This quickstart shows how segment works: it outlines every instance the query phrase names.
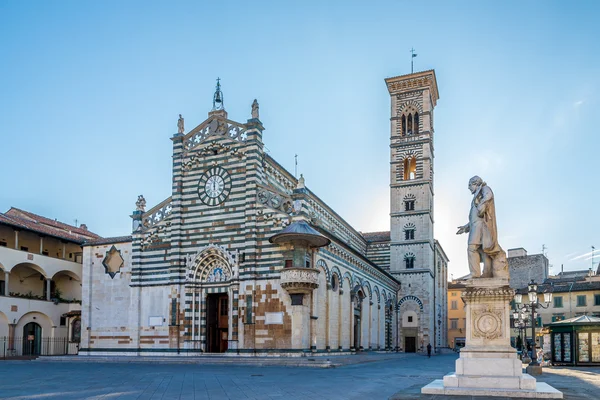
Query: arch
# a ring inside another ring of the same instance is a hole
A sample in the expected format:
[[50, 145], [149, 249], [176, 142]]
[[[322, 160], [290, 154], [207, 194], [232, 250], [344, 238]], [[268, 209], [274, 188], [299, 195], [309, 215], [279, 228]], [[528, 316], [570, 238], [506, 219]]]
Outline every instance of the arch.
[[47, 279], [48, 275], [46, 271], [40, 266], [36, 264], [28, 262], [21, 262], [23, 263], [18, 263], [11, 267], [11, 268], [7, 271], [12, 273], [13, 270], [18, 267], [27, 267], [34, 270], [34, 271], [38, 272]]
[[402, 104], [398, 109], [398, 115], [400, 115], [412, 112], [423, 112], [422, 104], [421, 104], [414, 100], [409, 100]]
[[73, 271], [67, 270], [61, 270], [54, 273], [54, 275], [50, 278], [54, 281], [58, 274], [63, 274], [75, 280], [80, 281], [81, 281], [81, 277]]
[[357, 275], [358, 274], [353, 274], [352, 279], [352, 286], [353, 288], [358, 285], [359, 286], [362, 288], [363, 284], [362, 278]]
[[[353, 279], [350, 273], [346, 271], [343, 275], [343, 280], [348, 280], [348, 288], [351, 290], [353, 287]], [[342, 287], [342, 283], [340, 286]]]
[[52, 280], [52, 284], [54, 288], [52, 292], [52, 297], [69, 300], [81, 300], [81, 280], [77, 274], [71, 271], [65, 270], [61, 270], [53, 275]]
[[412, 295], [407, 295], [403, 297], [398, 301], [397, 306], [399, 307], [405, 302], [409, 301], [413, 301], [418, 304], [419, 308], [422, 313], [423, 309], [423, 304], [421, 300], [416, 296]]
[[326, 281], [330, 286], [331, 282], [331, 273], [326, 263], [323, 259], [319, 259], [317, 262], [317, 267], [319, 267], [324, 270]]
[[374, 292], [376, 296], [377, 302], [377, 304], [380, 304], [380, 292], [377, 286], [375, 285], [373, 289]]
[[415, 224], [411, 222], [408, 223], [403, 226], [403, 228], [405, 231], [408, 230], [415, 230], [416, 228]]
[[372, 290], [371, 286], [369, 282], [365, 280], [363, 283], [363, 287], [364, 289], [368, 289], [368, 296], [370, 301], [372, 301]]
[[193, 260], [189, 259], [188, 281], [202, 283], [228, 282], [234, 277], [234, 266], [235, 262], [232, 256], [227, 249], [219, 245], [211, 244], [199, 250]]
[[331, 272], [332, 276], [337, 276], [338, 283], [340, 288], [342, 288], [342, 275], [338, 267], [337, 266], [333, 266], [331, 269]]
[[9, 335], [9, 322], [8, 318], [4, 312], [0, 311], [0, 340], [4, 337], [8, 337]]

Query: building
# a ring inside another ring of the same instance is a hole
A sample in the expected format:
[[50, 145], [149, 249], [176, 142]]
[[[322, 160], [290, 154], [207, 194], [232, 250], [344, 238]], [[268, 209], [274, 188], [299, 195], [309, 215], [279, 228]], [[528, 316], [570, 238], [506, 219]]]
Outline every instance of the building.
[[0, 350], [8, 356], [19, 355], [62, 354], [76, 351], [80, 336], [81, 292], [82, 266], [82, 245], [85, 240], [94, 239], [99, 236], [87, 230], [85, 224], [77, 227], [66, 224], [15, 208], [12, 208], [4, 214], [0, 213]]
[[[562, 272], [555, 276], [551, 276], [538, 286], [538, 301], [545, 305], [542, 293], [549, 292], [553, 293], [552, 301], [546, 308], [542, 307], [537, 308], [536, 327], [536, 341], [540, 342], [539, 338], [543, 336], [542, 342], [545, 351], [550, 352], [551, 344], [547, 326], [552, 323], [564, 320], [570, 320], [581, 316], [600, 317], [600, 276], [594, 270], [590, 270]], [[531, 331], [531, 322], [528, 320], [526, 330], [520, 334], [530, 342], [532, 338]], [[526, 297], [527, 287], [517, 290]], [[520, 332], [513, 328], [512, 334], [515, 338]]]
[[543, 282], [549, 277], [549, 262], [545, 255], [543, 254], [528, 255], [526, 250], [523, 248], [517, 248], [507, 250], [507, 258], [510, 276], [510, 288], [517, 289], [525, 288], [532, 279], [536, 282]]
[[462, 292], [466, 289], [466, 285], [464, 281], [457, 280], [448, 283], [448, 305], [448, 331], [447, 335], [448, 339], [448, 347], [452, 349], [458, 349], [462, 347], [466, 344], [466, 313], [465, 304], [462, 298]]
[[391, 99], [391, 228], [390, 232], [359, 233], [306, 186], [303, 176], [298, 179], [264, 152], [263, 140], [266, 136], [256, 100], [252, 106], [252, 117], [245, 124], [228, 119], [219, 82], [213, 100], [213, 109], [206, 120], [186, 133], [182, 117], [178, 123], [178, 133], [173, 136], [173, 179], [171, 195], [146, 211], [143, 195], [137, 201], [131, 236], [93, 240], [84, 244], [82, 333], [82, 352], [86, 354], [154, 354], [216, 352], [243, 354], [296, 354], [380, 350], [423, 351], [428, 343], [435, 347], [446, 346], [447, 257], [433, 235], [433, 110], [438, 96], [434, 70], [386, 79]]

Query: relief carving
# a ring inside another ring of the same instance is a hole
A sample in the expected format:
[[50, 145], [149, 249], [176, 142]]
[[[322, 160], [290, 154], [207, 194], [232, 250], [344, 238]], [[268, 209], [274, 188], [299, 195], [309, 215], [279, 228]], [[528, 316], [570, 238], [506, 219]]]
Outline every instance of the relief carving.
[[502, 327], [503, 317], [503, 309], [493, 308], [488, 306], [484, 308], [473, 310], [472, 315], [473, 338], [482, 338], [490, 340], [500, 338], [504, 336]]

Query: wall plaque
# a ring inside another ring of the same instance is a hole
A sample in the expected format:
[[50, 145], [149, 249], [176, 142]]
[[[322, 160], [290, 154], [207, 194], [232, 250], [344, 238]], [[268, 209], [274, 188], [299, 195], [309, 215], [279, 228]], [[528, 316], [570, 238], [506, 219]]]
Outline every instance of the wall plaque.
[[266, 312], [265, 315], [265, 325], [274, 324], [283, 324], [283, 312]]

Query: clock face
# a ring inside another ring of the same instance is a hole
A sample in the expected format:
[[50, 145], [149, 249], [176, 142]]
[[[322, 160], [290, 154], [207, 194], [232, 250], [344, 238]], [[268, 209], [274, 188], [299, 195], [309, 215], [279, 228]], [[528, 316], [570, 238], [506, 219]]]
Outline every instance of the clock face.
[[216, 166], [207, 170], [200, 179], [198, 185], [198, 194], [202, 202], [210, 206], [214, 206], [223, 202], [228, 196], [230, 192], [232, 184], [230, 176], [225, 169]]

